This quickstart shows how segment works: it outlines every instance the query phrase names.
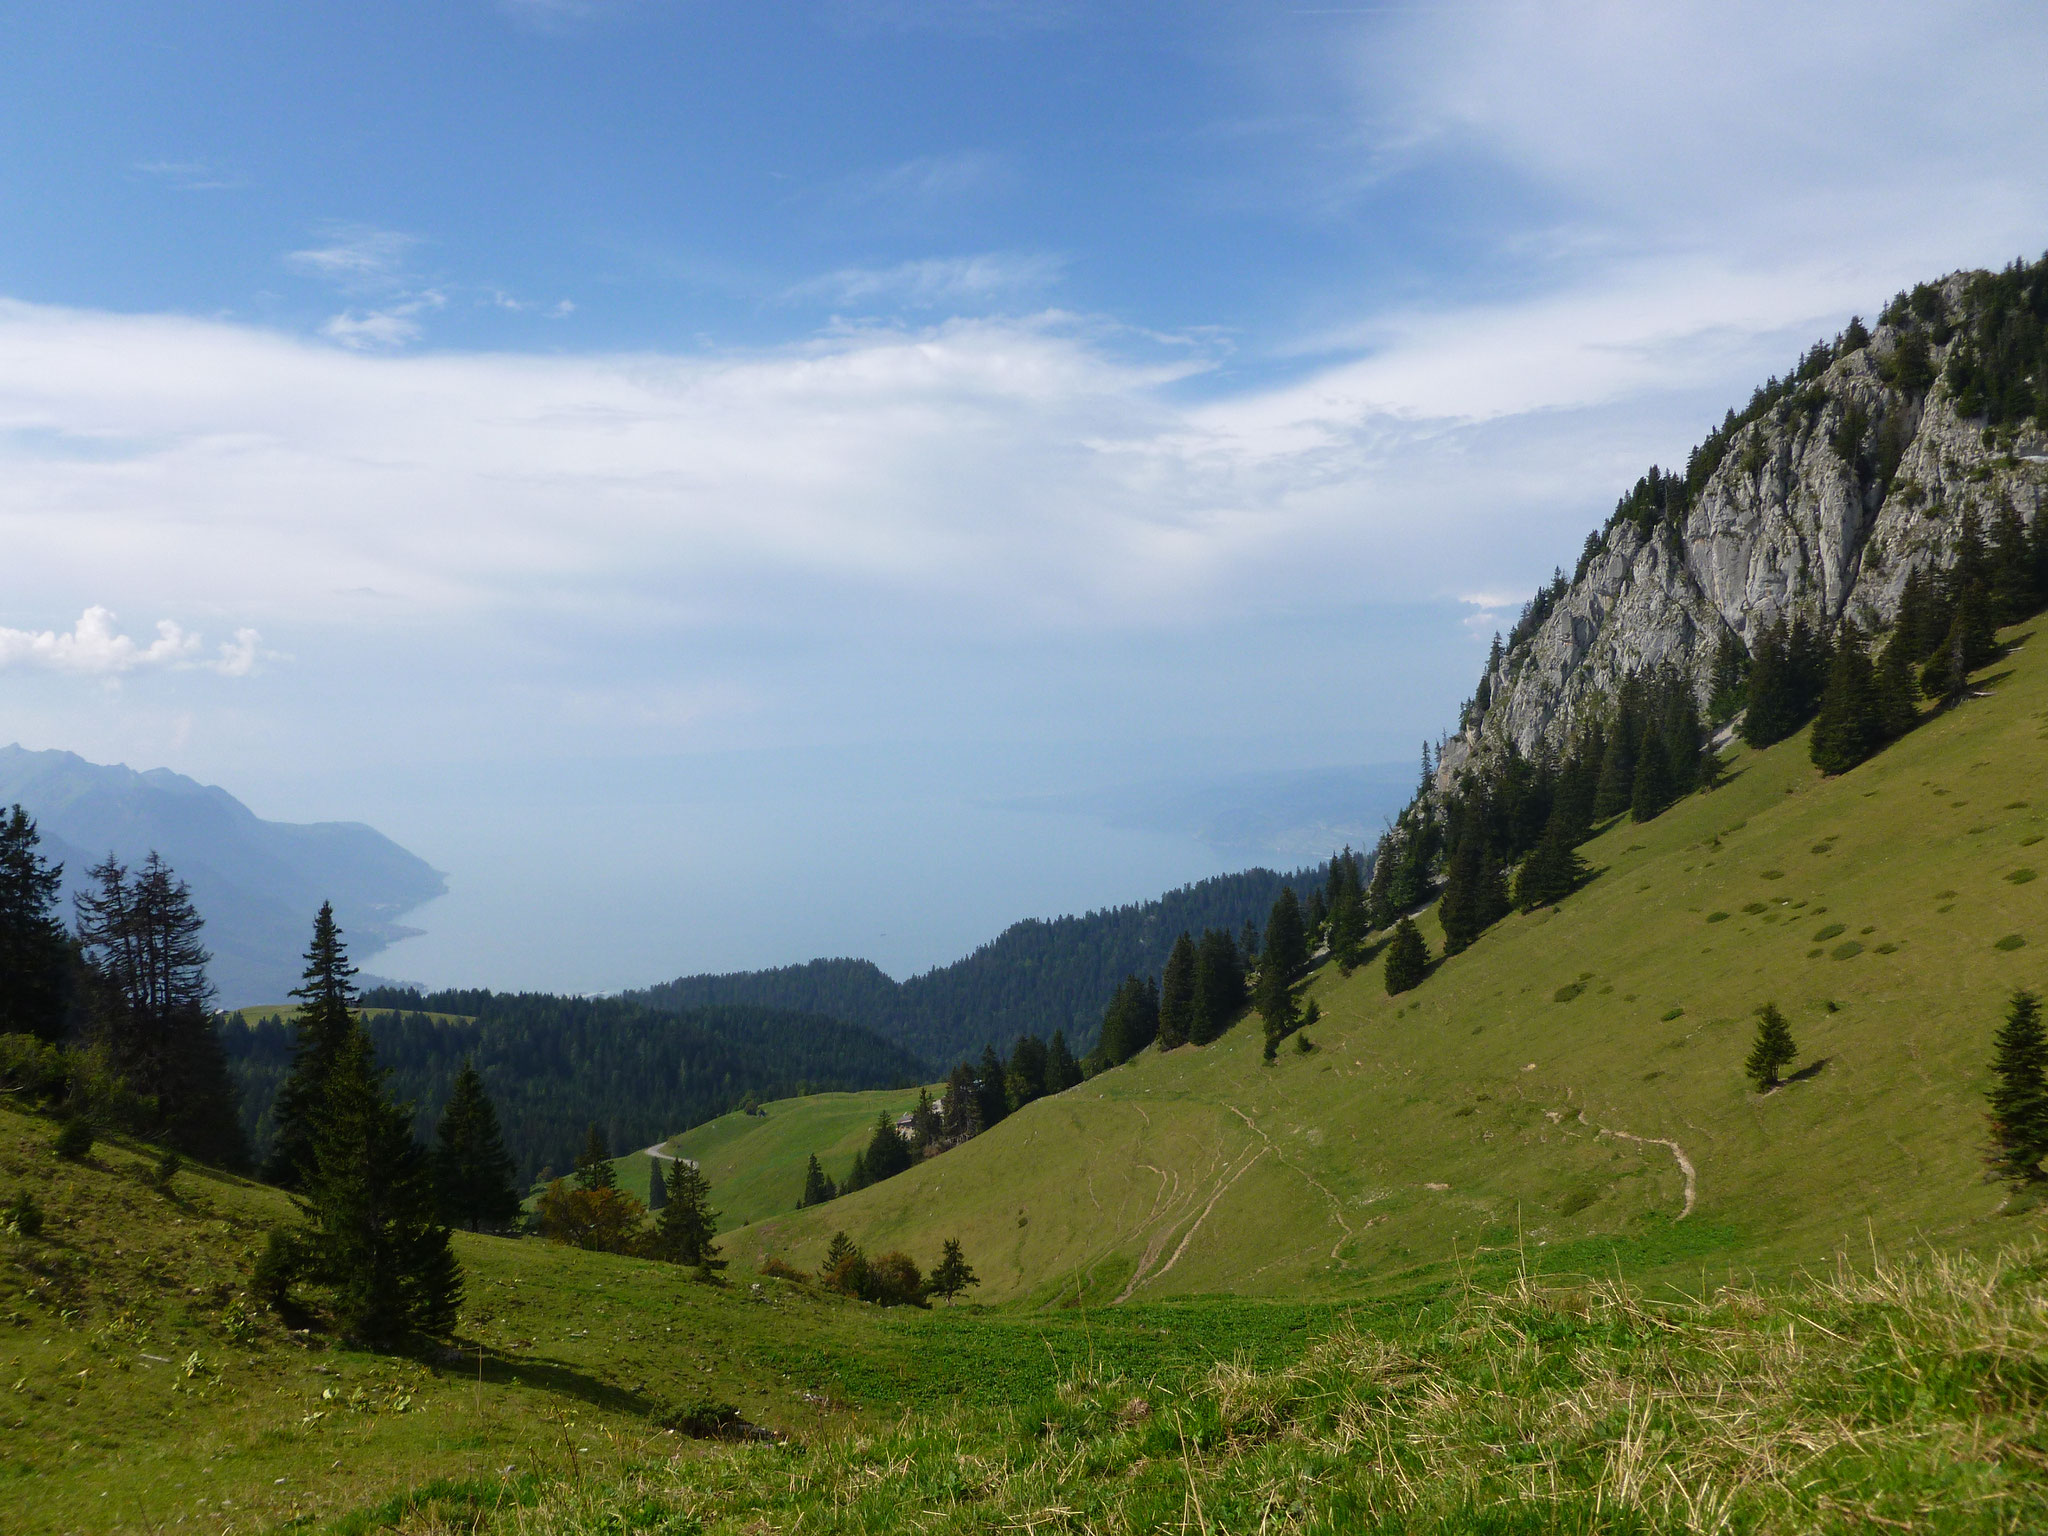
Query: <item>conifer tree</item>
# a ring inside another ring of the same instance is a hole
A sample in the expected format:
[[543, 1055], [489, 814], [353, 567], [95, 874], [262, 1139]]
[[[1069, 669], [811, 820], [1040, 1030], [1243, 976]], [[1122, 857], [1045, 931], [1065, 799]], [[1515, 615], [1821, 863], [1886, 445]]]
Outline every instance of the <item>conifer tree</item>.
[[1630, 812], [1631, 820], [1638, 823], [1652, 819], [1668, 807], [1674, 797], [1671, 770], [1665, 742], [1656, 725], [1647, 726], [1637, 756], [1637, 766], [1631, 787]]
[[710, 1186], [696, 1163], [679, 1157], [667, 1165], [666, 1198], [655, 1227], [653, 1246], [656, 1255], [670, 1262], [695, 1268], [705, 1277], [726, 1266], [713, 1239], [716, 1235], [720, 1213], [709, 1206]]
[[983, 1126], [979, 1088], [973, 1067], [961, 1062], [949, 1074], [944, 1101], [943, 1132], [949, 1140], [964, 1141], [979, 1133]]
[[2025, 525], [2009, 499], [2003, 500], [1994, 521], [1989, 556], [1989, 605], [1993, 622], [2007, 625], [2031, 614], [2040, 603]]
[[1901, 631], [1896, 630], [1883, 648], [1874, 676], [1874, 686], [1878, 716], [1882, 733], [1886, 740], [1897, 739], [1913, 729], [1919, 722], [1919, 687], [1908, 648], [1904, 643]]
[[1386, 952], [1384, 981], [1387, 992], [1394, 995], [1410, 990], [1424, 979], [1429, 963], [1427, 944], [1419, 929], [1410, 918], [1403, 916], [1397, 922]]
[[265, 1178], [286, 1188], [296, 1188], [310, 1166], [316, 1122], [338, 1052], [355, 1029], [356, 968], [349, 962], [341, 931], [335, 923], [331, 903], [324, 902], [315, 920], [301, 985], [292, 993], [302, 1004], [292, 1021], [294, 1052], [291, 1070], [275, 1101], [273, 1147], [265, 1169]]
[[1447, 956], [1462, 952], [1481, 930], [1477, 909], [1478, 887], [1483, 877], [1484, 856], [1476, 829], [1468, 828], [1452, 854], [1438, 911], [1439, 921], [1444, 934], [1444, 951]]
[[848, 1173], [840, 1188], [841, 1194], [850, 1194], [866, 1188], [872, 1182], [867, 1170], [865, 1151], [857, 1148]]
[[1709, 718], [1716, 726], [1726, 724], [1743, 705], [1743, 691], [1747, 672], [1748, 654], [1732, 630], [1724, 628], [1717, 639], [1708, 710]]
[[663, 1165], [665, 1160], [658, 1156], [649, 1156], [649, 1186], [645, 1209], [650, 1213], [658, 1213], [666, 1205], [667, 1189]]
[[1044, 1044], [1038, 1037], [1029, 1034], [1018, 1037], [1005, 1071], [1005, 1089], [1007, 1101], [1012, 1113], [1043, 1096], [1047, 1090], [1048, 1053]]
[[2048, 1151], [2048, 1035], [2044, 1035], [2039, 1001], [2033, 993], [2021, 989], [2013, 994], [2006, 1017], [1994, 1037], [1993, 1084], [1989, 1092], [1992, 1145], [1989, 1161], [1997, 1177], [2018, 1183], [2033, 1182], [2043, 1177], [2041, 1164]]
[[0, 1034], [25, 1034], [53, 1044], [64, 1036], [73, 994], [74, 950], [57, 911], [63, 866], [44, 859], [37, 851], [40, 840], [36, 824], [18, 804], [0, 813]]
[[829, 1276], [860, 1256], [860, 1250], [843, 1231], [837, 1231], [829, 1241], [827, 1251], [820, 1267], [821, 1276]]
[[838, 1190], [820, 1164], [815, 1154], [811, 1154], [808, 1159], [803, 1190], [798, 1201], [798, 1208], [801, 1209], [828, 1202], [837, 1196]]
[[1598, 770], [1605, 753], [1605, 738], [1603, 726], [1596, 720], [1584, 734], [1560, 771], [1551, 814], [1542, 834], [1547, 835], [1554, 829], [1572, 847], [1589, 837], [1593, 826]]
[[965, 1260], [961, 1245], [957, 1239], [948, 1239], [943, 1243], [941, 1259], [929, 1276], [929, 1289], [932, 1294], [944, 1296], [950, 1306], [958, 1294], [968, 1286], [979, 1284], [978, 1277]]
[[1392, 882], [1399, 857], [1399, 846], [1393, 832], [1382, 834], [1376, 845], [1372, 876], [1367, 890], [1364, 919], [1367, 931], [1388, 927], [1399, 914], [1393, 904]]
[[1752, 644], [1742, 737], [1751, 747], [1769, 746], [1795, 732], [1804, 719], [1800, 710], [1798, 671], [1791, 657], [1786, 626], [1781, 618], [1766, 626]]
[[1609, 732], [1603, 758], [1600, 764], [1591, 811], [1593, 821], [1603, 820], [1629, 808], [1633, 800], [1638, 739], [1626, 711]]
[[1165, 964], [1160, 985], [1159, 1046], [1163, 1052], [1187, 1043], [1191, 1036], [1195, 995], [1196, 956], [1194, 942], [1186, 931], [1181, 931], [1171, 949]]
[[918, 1100], [911, 1112], [910, 1140], [913, 1150], [920, 1152], [937, 1139], [941, 1133], [941, 1122], [928, 1090], [920, 1085]]
[[438, 1126], [432, 1164], [436, 1199], [442, 1222], [474, 1229], [509, 1226], [519, 1216], [520, 1200], [513, 1183], [514, 1163], [504, 1148], [499, 1120], [493, 1104], [472, 1062], [464, 1061]]
[[1190, 1039], [1197, 1045], [1207, 1044], [1220, 1037], [1244, 1003], [1244, 973], [1238, 948], [1226, 929], [1207, 929], [1197, 949], [1196, 981]]
[[1925, 660], [1946, 633], [1949, 621], [1942, 612], [1931, 582], [1924, 569], [1914, 569], [1902, 587], [1899, 607], [1894, 621], [1892, 645], [1900, 647], [1903, 660], [1916, 664]]
[[335, 1316], [347, 1334], [384, 1347], [411, 1333], [443, 1338], [453, 1329], [462, 1292], [462, 1274], [450, 1248], [448, 1228], [439, 1221], [428, 1158], [411, 1135], [409, 1110], [387, 1102], [368, 1035], [353, 1020], [331, 1058], [301, 1202], [308, 1223], [301, 1250], [309, 1257], [314, 1277], [330, 1289]]
[[576, 1183], [578, 1188], [585, 1190], [611, 1190], [617, 1187], [616, 1171], [611, 1162], [606, 1140], [598, 1124], [593, 1122], [588, 1125], [585, 1145], [575, 1164]]
[[1921, 675], [1921, 690], [1947, 707], [1953, 707], [1967, 696], [1969, 674], [1986, 664], [1996, 652], [1995, 629], [1988, 618], [1988, 603], [1981, 587], [1974, 584], [1964, 589], [1955, 603], [1950, 628], [1925, 665]]
[[1359, 962], [1367, 928], [1367, 898], [1352, 851], [1346, 845], [1334, 868], [1342, 874], [1332, 895], [1330, 922], [1330, 948], [1341, 970], [1347, 977]]
[[1047, 1093], [1058, 1094], [1082, 1082], [1082, 1072], [1065, 1039], [1064, 1031], [1056, 1029], [1047, 1051], [1046, 1076]]
[[1285, 983], [1290, 983], [1308, 960], [1307, 932], [1301, 907], [1291, 886], [1283, 886], [1270, 911], [1261, 952], [1261, 972], [1275, 971]]
[[992, 1044], [985, 1043], [976, 1081], [976, 1095], [980, 1107], [981, 1129], [990, 1129], [1008, 1115], [1009, 1110], [1005, 1079], [1005, 1066]]
[[1845, 619], [1835, 648], [1828, 679], [1810, 741], [1810, 757], [1816, 767], [1829, 776], [1844, 773], [1870, 757], [1881, 747], [1885, 738], [1885, 722], [1876, 677], [1853, 622]]
[[1542, 839], [1529, 855], [1518, 872], [1515, 888], [1515, 903], [1526, 912], [1551, 904], [1570, 894], [1586, 877], [1586, 866], [1556, 817]]
[[878, 1116], [865, 1152], [865, 1174], [869, 1183], [879, 1183], [900, 1173], [910, 1167], [913, 1160], [910, 1147], [896, 1129], [893, 1118], [884, 1110]]
[[1798, 1052], [1786, 1020], [1774, 1004], [1766, 1003], [1757, 1010], [1758, 1025], [1756, 1038], [1745, 1063], [1745, 1072], [1760, 1092], [1779, 1085], [1779, 1071], [1796, 1058]]

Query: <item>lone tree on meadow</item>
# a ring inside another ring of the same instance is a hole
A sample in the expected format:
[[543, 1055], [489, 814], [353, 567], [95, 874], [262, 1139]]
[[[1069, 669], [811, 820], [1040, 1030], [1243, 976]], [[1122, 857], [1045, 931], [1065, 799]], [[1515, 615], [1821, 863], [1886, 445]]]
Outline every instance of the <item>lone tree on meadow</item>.
[[2039, 999], [2027, 990], [2014, 992], [2005, 1021], [1994, 1036], [1993, 1085], [1989, 1092], [1992, 1143], [1989, 1161], [1997, 1177], [2016, 1183], [2035, 1182], [2043, 1177], [2041, 1164], [2048, 1151], [2048, 1034], [2044, 1034]]
[[1780, 1085], [1780, 1070], [1796, 1059], [1798, 1052], [1786, 1020], [1774, 1003], [1766, 1003], [1756, 1010], [1758, 1021], [1757, 1035], [1745, 1064], [1745, 1073], [1761, 1092]]
[[339, 1053], [355, 1028], [356, 968], [351, 964], [330, 904], [324, 902], [316, 917], [301, 986], [291, 993], [302, 1002], [293, 1020], [294, 1052], [289, 1075], [276, 1100], [273, 1148], [264, 1171], [267, 1179], [288, 1189], [297, 1188], [310, 1173], [319, 1115], [326, 1101]]
[[657, 1255], [672, 1262], [696, 1268], [705, 1279], [726, 1266], [714, 1241], [720, 1214], [709, 1206], [710, 1186], [698, 1166], [679, 1157], [668, 1166], [666, 1187], [667, 1199], [659, 1214], [653, 1244]]
[[513, 1183], [514, 1163], [505, 1148], [495, 1108], [472, 1061], [464, 1061], [439, 1124], [431, 1163], [436, 1196], [443, 1221], [471, 1229], [509, 1226], [519, 1215], [521, 1201]]
[[930, 1274], [927, 1287], [930, 1293], [946, 1297], [949, 1305], [965, 1287], [979, 1284], [979, 1278], [965, 1260], [961, 1245], [957, 1239], [948, 1239], [943, 1243], [941, 1259]]
[[1403, 916], [1398, 921], [1387, 949], [1384, 973], [1385, 988], [1389, 995], [1397, 995], [1413, 988], [1424, 979], [1429, 963], [1428, 947], [1422, 933], [1409, 917]]
[[428, 1157], [412, 1136], [410, 1108], [387, 1102], [368, 1035], [354, 1022], [333, 1056], [302, 1200], [308, 1224], [299, 1245], [315, 1278], [330, 1289], [335, 1316], [346, 1334], [383, 1347], [414, 1333], [443, 1338], [453, 1329], [462, 1292], [462, 1274], [450, 1247], [448, 1228], [439, 1221]]

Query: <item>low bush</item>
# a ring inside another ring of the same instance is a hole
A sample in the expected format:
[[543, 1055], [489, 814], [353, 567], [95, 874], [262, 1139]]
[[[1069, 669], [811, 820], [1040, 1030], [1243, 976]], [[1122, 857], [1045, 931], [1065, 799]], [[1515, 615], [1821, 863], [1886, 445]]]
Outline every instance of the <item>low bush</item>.
[[95, 1141], [94, 1132], [90, 1122], [81, 1116], [69, 1116], [61, 1122], [53, 1144], [53, 1151], [58, 1157], [71, 1161], [82, 1161], [89, 1156]]

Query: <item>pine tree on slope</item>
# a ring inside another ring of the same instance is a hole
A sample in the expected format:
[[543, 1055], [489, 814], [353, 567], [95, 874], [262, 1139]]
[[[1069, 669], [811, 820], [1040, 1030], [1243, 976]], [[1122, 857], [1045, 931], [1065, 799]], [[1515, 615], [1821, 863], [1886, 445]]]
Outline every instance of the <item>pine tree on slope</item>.
[[286, 1188], [297, 1188], [309, 1171], [318, 1116], [325, 1101], [336, 1058], [355, 1028], [356, 969], [350, 962], [330, 904], [324, 902], [315, 920], [301, 986], [291, 994], [302, 1002], [293, 1022], [294, 1053], [289, 1075], [277, 1097], [274, 1111], [275, 1135], [264, 1177]]
[[967, 1286], [979, 1284], [979, 1279], [965, 1260], [961, 1245], [957, 1239], [948, 1239], [943, 1243], [941, 1259], [930, 1275], [929, 1289], [932, 1294], [944, 1296], [950, 1306], [959, 1293]]
[[74, 968], [73, 948], [57, 910], [62, 879], [62, 864], [53, 864], [38, 853], [39, 836], [36, 824], [18, 804], [0, 813], [0, 1034], [27, 1034], [52, 1044], [64, 1036], [71, 999]]
[[674, 1263], [694, 1267], [705, 1277], [726, 1266], [713, 1239], [716, 1235], [720, 1213], [709, 1207], [710, 1185], [698, 1167], [687, 1159], [677, 1158], [667, 1166], [666, 1199], [656, 1224], [652, 1247], [658, 1256]]
[[1745, 1064], [1745, 1072], [1760, 1092], [1779, 1085], [1779, 1074], [1798, 1054], [1786, 1020], [1774, 1004], [1767, 1003], [1757, 1010], [1758, 1026], [1757, 1035]]
[[500, 1124], [493, 1104], [472, 1062], [464, 1061], [438, 1126], [432, 1161], [433, 1177], [439, 1213], [445, 1223], [474, 1229], [509, 1226], [519, 1216], [520, 1200], [513, 1183], [514, 1165], [503, 1144]]
[[1195, 985], [1196, 955], [1194, 943], [1187, 931], [1182, 931], [1171, 948], [1161, 978], [1158, 1040], [1161, 1051], [1173, 1049], [1188, 1042], [1192, 1031]]
[[333, 1054], [301, 1202], [309, 1222], [303, 1248], [332, 1294], [335, 1314], [347, 1334], [384, 1347], [411, 1333], [444, 1338], [453, 1328], [462, 1291], [461, 1272], [449, 1245], [449, 1230], [438, 1221], [428, 1159], [411, 1135], [409, 1111], [386, 1101], [370, 1040], [354, 1023]]
[[1992, 1144], [1989, 1162], [1997, 1177], [2021, 1184], [2041, 1179], [2043, 1158], [2048, 1155], [2048, 1035], [2044, 1035], [2039, 999], [2023, 989], [2014, 993], [2006, 1018], [1994, 1036], [1993, 1085], [1989, 1092]]
[[1427, 944], [1419, 929], [1409, 917], [1399, 918], [1387, 949], [1384, 968], [1384, 983], [1388, 994], [1395, 995], [1410, 990], [1424, 979], [1429, 963]]
[[798, 1203], [799, 1209], [826, 1203], [835, 1198], [838, 1192], [829, 1177], [824, 1172], [815, 1154], [811, 1154], [807, 1164], [804, 1187]]
[[1875, 674], [1853, 622], [1845, 620], [1838, 638], [1826, 686], [1810, 740], [1810, 759], [1825, 775], [1834, 776], [1848, 771], [1877, 752], [1885, 740], [1884, 717]]

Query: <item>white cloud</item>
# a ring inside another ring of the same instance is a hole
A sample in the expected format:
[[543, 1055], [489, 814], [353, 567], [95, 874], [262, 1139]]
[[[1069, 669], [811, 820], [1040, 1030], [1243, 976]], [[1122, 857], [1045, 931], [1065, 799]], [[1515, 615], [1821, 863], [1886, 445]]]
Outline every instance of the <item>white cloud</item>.
[[157, 160], [136, 163], [135, 169], [179, 191], [212, 191], [239, 190], [248, 185], [244, 179], [204, 161], [183, 161]]
[[119, 674], [146, 667], [174, 664], [188, 659], [199, 650], [200, 636], [185, 633], [173, 620], [160, 620], [156, 627], [156, 638], [145, 645], [115, 631], [116, 614], [103, 606], [87, 607], [69, 633], [0, 628], [0, 667], [23, 663], [68, 672], [88, 674]]
[[885, 268], [845, 268], [797, 286], [785, 294], [786, 300], [822, 298], [852, 306], [890, 300], [914, 308], [976, 309], [1003, 298], [1014, 298], [1043, 290], [1059, 282], [1065, 263], [1058, 256], [1008, 253], [988, 253], [963, 257], [913, 260]]
[[443, 307], [445, 300], [441, 294], [431, 291], [415, 298], [379, 308], [345, 311], [332, 317], [321, 326], [321, 334], [352, 350], [388, 350], [398, 348], [418, 338], [421, 333], [420, 315]]
[[417, 236], [367, 225], [331, 224], [322, 229], [324, 243], [289, 253], [285, 259], [294, 270], [351, 291], [372, 291], [396, 286], [404, 282], [409, 255], [420, 243]]

